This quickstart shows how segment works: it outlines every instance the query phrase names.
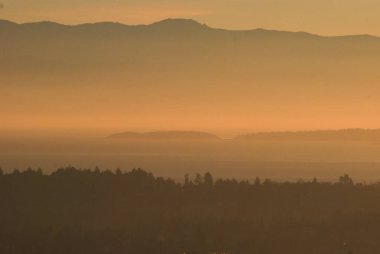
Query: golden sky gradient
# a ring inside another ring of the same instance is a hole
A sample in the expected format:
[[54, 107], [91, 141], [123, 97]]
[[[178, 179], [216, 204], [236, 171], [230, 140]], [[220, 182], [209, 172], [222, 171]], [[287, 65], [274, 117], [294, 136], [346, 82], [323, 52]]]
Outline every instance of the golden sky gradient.
[[0, 18], [20, 22], [31, 22], [43, 20], [49, 20], [69, 24], [74, 24], [88, 22], [111, 21], [132, 24], [151, 23], [162, 19], [179, 17], [195, 19], [210, 26], [231, 29], [248, 29], [260, 27], [270, 29], [297, 31], [301, 30], [324, 35], [359, 34], [369, 34], [380, 35], [380, 1], [375, 0], [238, 0], [125, 0], [2, 0], [0, 3], [4, 6], [0, 10]]

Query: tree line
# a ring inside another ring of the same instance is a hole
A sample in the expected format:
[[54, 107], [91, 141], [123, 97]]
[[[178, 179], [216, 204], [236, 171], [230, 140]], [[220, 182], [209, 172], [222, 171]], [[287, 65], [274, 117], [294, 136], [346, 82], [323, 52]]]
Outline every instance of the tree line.
[[378, 238], [380, 231], [380, 184], [367, 184], [355, 183], [349, 175], [340, 176], [335, 183], [320, 182], [316, 179], [291, 183], [257, 178], [253, 182], [230, 179], [214, 179], [210, 173], [198, 174], [192, 177], [186, 175], [181, 183], [168, 178], [158, 177], [141, 169], [134, 169], [127, 172], [67, 167], [61, 168], [50, 174], [45, 174], [39, 169], [15, 170], [9, 173], [0, 172], [0, 253], [60, 253], [64, 254], [77, 253], [174, 253], [290, 253], [378, 253], [380, 249]]

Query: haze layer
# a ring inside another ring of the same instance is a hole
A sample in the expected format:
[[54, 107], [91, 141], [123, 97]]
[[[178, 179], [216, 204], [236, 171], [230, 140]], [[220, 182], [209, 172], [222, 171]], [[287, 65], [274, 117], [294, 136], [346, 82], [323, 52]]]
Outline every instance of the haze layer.
[[304, 33], [294, 33], [264, 30], [230, 31], [211, 28], [191, 20], [166, 20], [146, 26], [128, 26], [115, 23], [104, 23], [70, 26], [46, 22], [20, 25], [5, 21], [0, 22], [0, 46], [1, 50], [0, 67], [0, 115], [3, 128], [105, 128], [127, 130], [193, 129], [236, 133], [247, 130], [285, 130], [343, 128], [352, 127], [375, 128], [379, 126], [380, 94], [378, 66], [380, 62], [380, 41], [377, 37], [365, 36], [323, 37]]

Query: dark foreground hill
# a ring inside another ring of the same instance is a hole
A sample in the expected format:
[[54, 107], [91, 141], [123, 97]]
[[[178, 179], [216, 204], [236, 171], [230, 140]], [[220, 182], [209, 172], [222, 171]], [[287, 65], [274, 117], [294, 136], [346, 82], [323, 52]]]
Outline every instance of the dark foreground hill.
[[126, 132], [114, 134], [108, 137], [112, 139], [135, 140], [142, 140], [149, 141], [160, 140], [164, 140], [169, 141], [167, 140], [177, 141], [175, 140], [181, 141], [185, 140], [190, 141], [195, 140], [193, 141], [202, 140], [216, 140], [221, 139], [217, 136], [209, 133], [192, 131], [159, 131], [155, 132], [140, 133], [132, 132]]
[[309, 131], [287, 132], [266, 132], [247, 134], [238, 136], [235, 138], [236, 140], [259, 141], [355, 141], [380, 142], [380, 129], [369, 130], [367, 129], [347, 129], [343, 130], [325, 130]]
[[76, 254], [83, 253], [156, 253], [281, 253], [285, 254], [304, 253], [369, 254], [378, 253], [380, 246], [378, 239], [380, 227], [380, 186], [376, 184], [369, 185], [355, 184], [349, 176], [342, 176], [337, 183], [320, 183], [316, 180], [293, 183], [280, 183], [258, 179], [253, 183], [228, 179], [215, 181], [210, 174], [196, 175], [193, 179], [186, 176], [184, 183], [177, 183], [169, 179], [154, 176], [142, 170], [135, 170], [124, 173], [120, 171], [80, 170], [73, 168], [64, 168], [46, 176], [39, 170], [15, 171], [9, 174], [0, 173], [0, 253]]

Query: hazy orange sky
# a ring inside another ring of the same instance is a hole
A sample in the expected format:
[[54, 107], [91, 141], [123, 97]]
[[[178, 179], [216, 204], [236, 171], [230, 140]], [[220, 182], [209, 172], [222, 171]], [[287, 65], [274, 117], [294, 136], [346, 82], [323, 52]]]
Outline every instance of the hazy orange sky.
[[326, 35], [357, 34], [371, 34], [380, 35], [380, 0], [374, 0], [236, 0], [110, 0], [1, 0], [0, 18], [20, 22], [30, 22], [44, 20], [49, 20], [69, 24], [73, 24], [87, 22], [112, 21], [130, 24], [150, 23], [161, 19], [178, 17], [195, 19], [211, 26], [232, 29], [246, 29], [260, 27], [264, 28], [297, 31], [301, 30]]

